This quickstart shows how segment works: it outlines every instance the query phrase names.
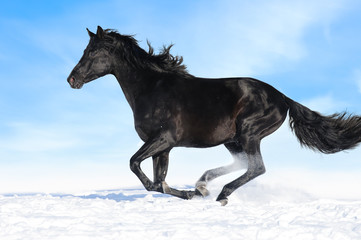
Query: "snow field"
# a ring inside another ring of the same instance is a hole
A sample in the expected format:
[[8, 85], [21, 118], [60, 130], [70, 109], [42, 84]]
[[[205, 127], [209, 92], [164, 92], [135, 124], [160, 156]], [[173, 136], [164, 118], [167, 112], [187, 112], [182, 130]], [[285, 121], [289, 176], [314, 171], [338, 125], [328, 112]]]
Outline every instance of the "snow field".
[[200, 239], [290, 239], [294, 240], [321, 239], [361, 239], [361, 201], [344, 201], [315, 199], [297, 191], [279, 190], [251, 184], [240, 191], [236, 191], [230, 198], [227, 206], [221, 207], [219, 203], [214, 201], [216, 196], [211, 196], [204, 199], [198, 198], [188, 201], [156, 193], [150, 193], [142, 189], [129, 189], [106, 191], [101, 191], [81, 195], [55, 194], [0, 195], [0, 239], [8, 240], [41, 239], [63, 240], [72, 239]]

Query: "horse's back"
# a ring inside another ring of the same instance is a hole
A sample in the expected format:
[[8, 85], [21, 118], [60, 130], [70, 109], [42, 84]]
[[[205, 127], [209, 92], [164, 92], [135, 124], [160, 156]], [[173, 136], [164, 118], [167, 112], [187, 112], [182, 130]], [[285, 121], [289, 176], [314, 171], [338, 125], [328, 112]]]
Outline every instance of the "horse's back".
[[283, 122], [288, 108], [283, 99], [283, 95], [271, 86], [258, 80], [250, 78], [231, 78], [217, 79], [195, 78], [186, 80], [176, 84], [175, 95], [174, 99], [179, 107], [178, 110], [178, 127], [182, 127], [183, 137], [186, 141], [188, 146], [209, 146], [216, 145], [230, 141], [241, 134], [258, 134], [261, 138], [271, 133], [280, 126], [279, 122]]

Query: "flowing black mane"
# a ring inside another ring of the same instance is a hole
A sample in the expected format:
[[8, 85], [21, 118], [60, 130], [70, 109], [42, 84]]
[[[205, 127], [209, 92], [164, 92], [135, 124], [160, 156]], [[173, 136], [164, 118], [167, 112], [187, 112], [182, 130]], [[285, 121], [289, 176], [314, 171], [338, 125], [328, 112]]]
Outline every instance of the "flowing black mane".
[[173, 56], [170, 52], [173, 44], [167, 46], [163, 46], [163, 48], [159, 54], [155, 54], [153, 48], [147, 40], [147, 43], [149, 48], [148, 53], [138, 45], [138, 41], [130, 35], [120, 35], [117, 31], [109, 29], [105, 29], [104, 32], [104, 38], [107, 42], [112, 44], [116, 46], [118, 54], [125, 60], [133, 67], [139, 69], [148, 70], [152, 70], [157, 72], [166, 73], [173, 73], [178, 74], [184, 76], [192, 76], [188, 72], [185, 65], [181, 63], [183, 63], [183, 57]]

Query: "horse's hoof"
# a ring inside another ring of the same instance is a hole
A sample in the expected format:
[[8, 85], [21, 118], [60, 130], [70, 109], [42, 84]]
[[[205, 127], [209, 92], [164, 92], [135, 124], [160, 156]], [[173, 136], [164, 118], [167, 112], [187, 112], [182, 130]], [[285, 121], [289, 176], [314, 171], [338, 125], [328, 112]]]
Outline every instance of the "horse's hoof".
[[171, 192], [171, 190], [167, 183], [164, 181], [163, 180], [162, 185], [163, 193], [168, 194], [172, 193]]
[[228, 204], [228, 199], [226, 198], [227, 199], [216, 200], [219, 201], [221, 204], [221, 206], [224, 206]]
[[195, 195], [195, 191], [183, 191], [183, 195], [184, 193], [183, 197], [184, 199], [189, 200], [193, 199], [193, 198]]
[[210, 195], [209, 191], [204, 187], [197, 187], [196, 190], [197, 195], [199, 195], [203, 197], [206, 197]]
[[196, 193], [197, 195], [201, 195], [202, 197], [206, 197], [210, 195], [210, 194], [206, 187], [206, 183], [202, 181], [201, 182], [197, 182], [196, 185]]

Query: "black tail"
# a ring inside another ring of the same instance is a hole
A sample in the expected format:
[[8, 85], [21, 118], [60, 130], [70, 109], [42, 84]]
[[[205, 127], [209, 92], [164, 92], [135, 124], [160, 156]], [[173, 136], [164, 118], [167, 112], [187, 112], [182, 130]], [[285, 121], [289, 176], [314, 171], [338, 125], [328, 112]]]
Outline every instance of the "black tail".
[[328, 116], [324, 116], [286, 97], [286, 101], [289, 106], [290, 125], [301, 144], [315, 150], [317, 150], [323, 153], [334, 153], [355, 147], [361, 140], [361, 116], [356, 116], [348, 115], [345, 113], [335, 114]]

